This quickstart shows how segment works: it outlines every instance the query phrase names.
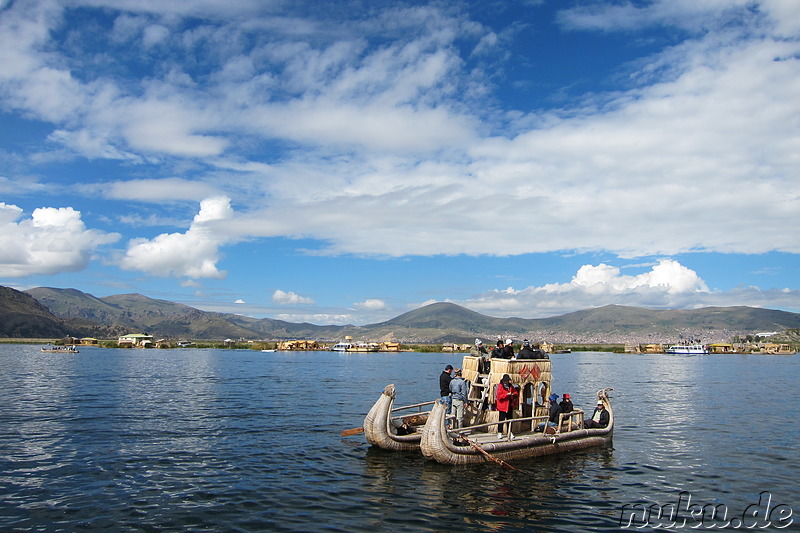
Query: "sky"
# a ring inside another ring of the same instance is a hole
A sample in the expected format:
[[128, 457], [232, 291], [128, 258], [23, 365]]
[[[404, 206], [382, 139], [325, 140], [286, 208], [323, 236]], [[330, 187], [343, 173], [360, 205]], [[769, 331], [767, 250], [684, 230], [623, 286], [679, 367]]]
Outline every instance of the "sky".
[[449, 301], [493, 317], [541, 318], [612, 304], [671, 310], [740, 305], [800, 312], [800, 4], [797, 0], [487, 0], [479, 1], [97, 0], [0, 0], [0, 284], [22, 290], [37, 287], [73, 288], [97, 296], [137, 293], [206, 310], [318, 324], [372, 324], [436, 301]]

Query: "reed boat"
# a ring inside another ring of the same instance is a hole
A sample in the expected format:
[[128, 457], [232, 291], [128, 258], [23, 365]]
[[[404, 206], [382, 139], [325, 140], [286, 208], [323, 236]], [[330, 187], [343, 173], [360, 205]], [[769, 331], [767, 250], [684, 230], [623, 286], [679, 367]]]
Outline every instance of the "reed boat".
[[367, 441], [372, 445], [386, 450], [399, 451], [419, 450], [422, 430], [428, 419], [430, 411], [423, 411], [423, 408], [432, 406], [434, 401], [415, 404], [395, 408], [394, 403], [396, 395], [396, 389], [394, 383], [386, 386], [378, 399], [364, 419], [364, 431]]
[[560, 424], [543, 432], [535, 430], [539, 423], [547, 421], [548, 415], [517, 418], [511, 424], [512, 439], [507, 433], [498, 439], [495, 431], [496, 423], [485, 423], [452, 430], [446, 427], [446, 405], [437, 399], [423, 430], [420, 448], [425, 457], [439, 463], [453, 465], [477, 464], [491, 461], [502, 462], [570, 452], [586, 448], [605, 445], [611, 442], [613, 434], [614, 417], [607, 389], [600, 389], [597, 400], [602, 401], [609, 414], [609, 424], [603, 428], [584, 429], [584, 411], [576, 410], [568, 415], [560, 415]]

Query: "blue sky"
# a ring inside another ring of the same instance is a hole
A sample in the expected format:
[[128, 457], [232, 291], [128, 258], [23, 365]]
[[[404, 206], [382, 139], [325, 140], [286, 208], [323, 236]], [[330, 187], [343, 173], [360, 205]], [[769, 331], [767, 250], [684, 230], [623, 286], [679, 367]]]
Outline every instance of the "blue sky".
[[795, 0], [507, 1], [466, 2], [202, 0], [0, 0], [0, 284], [20, 289], [42, 286], [77, 289], [98, 296], [135, 292], [208, 310], [321, 324], [373, 324], [434, 301], [450, 301], [491, 316], [538, 318], [609, 304], [664, 308], [746, 305], [800, 312], [800, 3]]

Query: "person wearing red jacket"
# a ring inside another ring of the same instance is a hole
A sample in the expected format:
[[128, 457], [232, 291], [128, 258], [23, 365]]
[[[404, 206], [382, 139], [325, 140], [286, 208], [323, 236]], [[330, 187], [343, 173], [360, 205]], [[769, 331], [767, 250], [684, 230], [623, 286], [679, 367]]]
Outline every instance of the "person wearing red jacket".
[[[497, 386], [496, 393], [496, 407], [499, 413], [499, 421], [509, 420], [513, 419], [513, 410], [518, 406], [519, 394], [519, 388], [511, 385], [511, 379], [508, 374], [504, 374]], [[498, 424], [498, 439], [502, 438], [505, 424]], [[514, 436], [511, 430], [509, 422], [509, 440], [513, 440]]]

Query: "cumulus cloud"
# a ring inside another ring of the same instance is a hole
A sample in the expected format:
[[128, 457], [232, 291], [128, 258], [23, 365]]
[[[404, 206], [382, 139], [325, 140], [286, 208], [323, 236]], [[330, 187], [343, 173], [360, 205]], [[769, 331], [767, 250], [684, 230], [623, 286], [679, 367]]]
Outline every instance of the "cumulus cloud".
[[218, 196], [206, 199], [201, 202], [199, 211], [188, 230], [184, 233], [161, 234], [152, 239], [137, 238], [130, 241], [126, 252], [119, 262], [119, 266], [126, 270], [136, 270], [159, 276], [185, 276], [191, 278], [206, 278], [223, 279], [227, 273], [216, 268], [219, 260], [219, 247], [229, 241], [229, 237], [217, 228], [217, 223], [224, 221], [233, 215], [229, 197]]
[[387, 305], [383, 300], [379, 299], [366, 299], [365, 301], [356, 303], [354, 304], [356, 309], [366, 310], [373, 311], [382, 311], [387, 309]]
[[348, 314], [318, 313], [303, 314], [299, 313], [280, 313], [274, 316], [277, 319], [297, 323], [310, 323], [324, 325], [345, 325], [352, 324], [353, 316]]
[[[774, 250], [799, 254], [800, 194], [796, 181], [800, 143], [800, 42], [795, 37], [800, 29], [800, 7], [790, 0], [677, 0], [586, 2], [561, 12], [557, 21], [568, 32], [636, 32], [667, 27], [675, 42], [618, 69], [621, 82], [613, 92], [587, 92], [560, 108], [536, 101], [518, 109], [496, 97], [508, 53], [505, 29], [484, 27], [455, 5], [377, 5], [370, 16], [348, 21], [327, 10], [294, 10], [290, 4], [251, 0], [179, 2], [141, 0], [77, 0], [73, 2], [10, 3], [0, 13], [0, 88], [3, 111], [52, 125], [46, 144], [93, 159], [109, 159], [135, 168], [169, 166], [171, 172], [153, 178], [137, 170], [131, 178], [76, 187], [123, 207], [133, 202], [206, 201], [186, 232], [131, 239], [119, 266], [161, 276], [224, 278], [218, 267], [223, 247], [253, 237], [301, 237], [311, 253], [379, 256], [506, 255], [560, 251], [583, 252], [603, 251], [623, 258], [660, 257], [696, 252], [760, 253]], [[507, 305], [507, 309], [578, 309], [592, 294], [630, 303], [662, 301], [687, 304], [719, 298], [696, 274], [668, 260], [642, 275], [628, 276], [608, 265], [585, 265], [569, 284], [492, 292], [474, 305]], [[356, 310], [378, 310], [383, 300], [356, 302]], [[302, 296], [282, 291], [282, 303], [309, 303]], [[241, 201], [242, 210], [232, 211], [229, 196]], [[90, 253], [64, 263], [78, 266]], [[70, 39], [57, 38], [66, 28]]]
[[482, 294], [477, 298], [459, 303], [490, 316], [522, 316], [528, 318], [540, 318], [610, 304], [664, 308], [690, 308], [710, 305], [722, 296], [713, 294], [696, 272], [673, 260], [663, 259], [646, 272], [634, 275], [623, 274], [619, 268], [603, 264], [582, 266], [568, 283], [559, 283], [516, 289], [511, 287], [502, 290], [498, 289]]
[[301, 296], [294, 292], [277, 289], [274, 292], [272, 296], [272, 301], [277, 304], [286, 305], [299, 305], [312, 304], [314, 303], [313, 299], [307, 297]]
[[24, 211], [17, 206], [0, 202], [0, 275], [15, 277], [78, 271], [86, 267], [95, 251], [103, 245], [112, 243], [119, 239], [120, 235], [85, 228], [80, 212], [70, 207], [64, 208], [38, 208], [34, 210], [30, 219], [18, 221]]

